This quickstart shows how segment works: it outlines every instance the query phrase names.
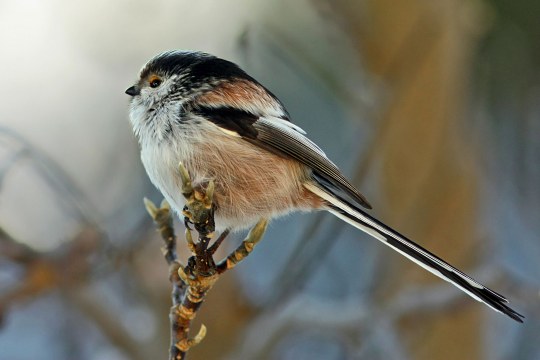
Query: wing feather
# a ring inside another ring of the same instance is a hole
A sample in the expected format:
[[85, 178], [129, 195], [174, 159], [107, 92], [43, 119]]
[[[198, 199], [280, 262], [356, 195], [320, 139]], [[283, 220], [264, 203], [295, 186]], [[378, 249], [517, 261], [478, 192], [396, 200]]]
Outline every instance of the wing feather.
[[339, 169], [314, 142], [305, 136], [305, 131], [298, 126], [291, 123], [285, 115], [281, 117], [257, 115], [249, 111], [235, 107], [225, 106], [205, 105], [198, 103], [188, 107], [194, 114], [205, 118], [233, 136], [240, 136], [245, 140], [274, 153], [297, 160], [313, 170], [313, 178], [324, 183], [329, 188], [339, 197], [344, 200], [352, 201], [370, 210], [371, 206], [364, 196], [344, 177]]
[[351, 199], [366, 208], [371, 209], [371, 206], [365, 198], [342, 174], [338, 167], [331, 161], [327, 157], [325, 153], [314, 143], [304, 135], [304, 131], [296, 125], [292, 126], [281, 122], [272, 117], [261, 117], [252, 124], [257, 133], [255, 139], [246, 139], [251, 142], [267, 148], [275, 149], [280, 153], [295, 159], [308, 166], [313, 170], [315, 177], [324, 179], [327, 185], [331, 187], [341, 196]]

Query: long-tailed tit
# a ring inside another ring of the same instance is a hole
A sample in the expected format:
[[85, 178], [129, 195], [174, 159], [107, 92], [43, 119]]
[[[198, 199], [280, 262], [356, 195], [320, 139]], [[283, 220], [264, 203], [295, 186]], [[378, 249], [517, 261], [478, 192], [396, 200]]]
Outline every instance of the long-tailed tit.
[[156, 56], [145, 65], [136, 84], [125, 91], [131, 96], [130, 119], [140, 144], [142, 161], [151, 180], [179, 215], [186, 204], [181, 189], [182, 183], [178, 167], [181, 162], [189, 171], [193, 184], [202, 188], [212, 179], [215, 184], [214, 202], [216, 230], [248, 228], [262, 218], [272, 218], [296, 211], [325, 210], [370, 235], [441, 278], [453, 284], [475, 299], [519, 322], [524, 317], [506, 305], [508, 301], [501, 295], [484, 286], [367, 213], [363, 208], [372, 208], [364, 196], [350, 183], [320, 148], [307, 137], [304, 130], [290, 122], [289, 115], [277, 97], [233, 63], [202, 52], [169, 51]]

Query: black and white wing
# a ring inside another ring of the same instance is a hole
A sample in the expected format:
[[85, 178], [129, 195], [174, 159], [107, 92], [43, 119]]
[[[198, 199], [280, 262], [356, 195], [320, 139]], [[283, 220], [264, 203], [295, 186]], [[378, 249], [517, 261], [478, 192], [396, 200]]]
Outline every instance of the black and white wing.
[[227, 107], [200, 107], [195, 108], [194, 113], [211, 121], [221, 128], [234, 133], [246, 140], [273, 153], [283, 156], [292, 158], [309, 167], [313, 170], [313, 178], [322, 180], [328, 188], [332, 188], [334, 194], [345, 201], [351, 201], [370, 210], [371, 206], [364, 196], [344, 177], [338, 168], [325, 154], [318, 146], [305, 136], [305, 132], [299, 127], [290, 122], [286, 117], [262, 116], [256, 116], [251, 113], [237, 108]]
[[318, 146], [305, 136], [305, 132], [302, 129], [288, 121], [277, 117], [262, 117], [253, 123], [253, 127], [257, 130], [257, 135], [255, 139], [246, 139], [249, 141], [270, 150], [293, 158], [309, 167], [313, 170], [312, 176], [317, 182], [321, 181], [325, 183], [328, 188], [332, 189], [332, 193], [336, 196], [345, 201], [351, 201], [368, 209], [372, 208], [366, 199], [342, 174], [336, 165], [328, 159], [326, 155]]
[[451, 283], [475, 299], [519, 322], [523, 322], [523, 316], [508, 306], [506, 298], [481, 284], [422, 247], [361, 210], [360, 206], [370, 209], [371, 207], [364, 197], [341, 173], [335, 164], [330, 161], [319, 147], [306, 137], [304, 131], [284, 118], [269, 116], [256, 116], [249, 112], [234, 108], [209, 108], [200, 113], [222, 128], [233, 132], [247, 141], [277, 154], [295, 159], [311, 168], [313, 182], [304, 186], [328, 202], [329, 211], [338, 217], [370, 235], [442, 279]]

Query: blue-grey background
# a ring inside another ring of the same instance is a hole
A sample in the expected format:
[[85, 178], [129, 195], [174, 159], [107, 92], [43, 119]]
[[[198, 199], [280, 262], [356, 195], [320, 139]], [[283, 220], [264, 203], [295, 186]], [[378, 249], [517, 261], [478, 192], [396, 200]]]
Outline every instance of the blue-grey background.
[[[0, 0], [0, 191], [0, 360], [50, 359], [113, 360], [163, 359], [168, 355], [170, 290], [159, 241], [141, 203], [143, 195], [160, 202], [160, 195], [147, 180], [128, 121], [126, 88], [136, 79], [139, 68], [156, 53], [175, 48], [203, 50], [236, 62], [280, 97], [293, 117], [367, 196], [379, 218], [509, 298], [513, 306], [527, 318], [521, 326], [468, 297], [372, 239], [325, 214], [296, 214], [273, 222], [265, 238], [248, 259], [222, 278], [211, 292], [195, 323], [195, 332], [202, 321], [209, 328], [206, 340], [190, 352], [191, 359], [535, 359], [540, 357], [540, 98], [540, 4], [531, 0], [418, 1], [398, 2], [389, 0], [333, 1], [316, 0], [126, 1]], [[226, 243], [231, 251], [242, 236], [238, 234]]]

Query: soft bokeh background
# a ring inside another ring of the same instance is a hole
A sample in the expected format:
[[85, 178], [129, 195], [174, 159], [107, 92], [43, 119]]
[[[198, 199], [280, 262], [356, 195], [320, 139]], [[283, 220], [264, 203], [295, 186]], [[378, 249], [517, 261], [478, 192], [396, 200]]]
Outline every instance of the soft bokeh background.
[[[225, 275], [211, 292], [197, 319], [209, 328], [208, 337], [189, 354], [194, 359], [540, 359], [540, 303], [540, 4], [533, 0], [447, 0], [398, 2], [390, 0], [325, 0], [121, 1], [0, 0], [0, 190], [0, 360], [83, 360], [166, 359], [168, 344], [169, 283], [159, 241], [142, 205], [142, 197], [161, 198], [146, 178], [127, 118], [127, 97], [123, 92], [134, 81], [141, 64], [158, 52], [176, 48], [204, 50], [237, 62], [282, 99], [296, 123], [303, 127], [369, 198], [378, 217], [511, 299], [512, 305], [527, 317], [522, 326], [478, 303], [373, 240], [324, 214], [302, 214], [275, 221], [256, 251], [234, 271]], [[241, 237], [237, 235], [226, 244], [231, 250]]]

